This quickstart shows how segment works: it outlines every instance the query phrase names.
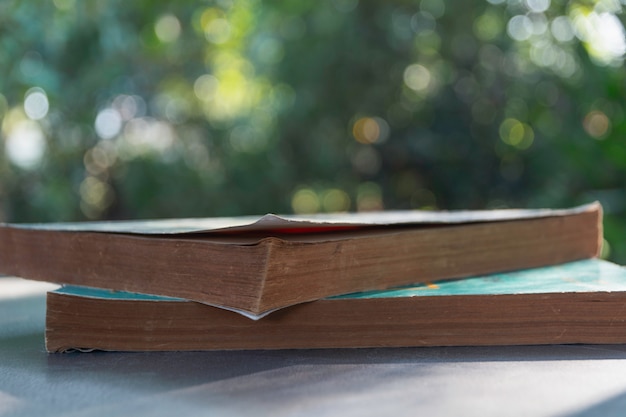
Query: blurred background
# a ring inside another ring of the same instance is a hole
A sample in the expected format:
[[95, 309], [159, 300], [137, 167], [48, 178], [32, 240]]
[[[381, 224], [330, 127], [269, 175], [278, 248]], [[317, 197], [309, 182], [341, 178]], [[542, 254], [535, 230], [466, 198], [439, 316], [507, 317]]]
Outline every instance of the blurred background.
[[300, 0], [293, 2], [238, 0], [159, 2], [146, 1], [4, 0], [0, 4], [0, 221], [16, 222], [211, 216], [403, 209], [472, 209], [518, 207], [565, 207], [600, 200], [605, 208], [606, 257], [626, 264], [626, 88], [624, 18], [620, 0], [414, 0]]

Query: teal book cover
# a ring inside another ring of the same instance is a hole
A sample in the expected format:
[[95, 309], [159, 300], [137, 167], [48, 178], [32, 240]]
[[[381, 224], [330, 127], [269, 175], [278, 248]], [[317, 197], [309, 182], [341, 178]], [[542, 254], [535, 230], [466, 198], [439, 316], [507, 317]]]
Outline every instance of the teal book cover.
[[429, 283], [383, 291], [358, 293], [335, 297], [336, 298], [379, 298], [425, 296], [484, 295], [513, 294], [561, 293], [574, 292], [603, 292], [626, 291], [626, 269], [613, 263], [598, 259], [587, 259], [558, 265], [462, 279]]

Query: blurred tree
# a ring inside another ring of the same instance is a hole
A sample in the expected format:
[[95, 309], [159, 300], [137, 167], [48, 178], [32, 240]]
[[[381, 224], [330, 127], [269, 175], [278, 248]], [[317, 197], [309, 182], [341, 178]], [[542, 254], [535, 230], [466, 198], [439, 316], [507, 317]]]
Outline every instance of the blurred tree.
[[626, 188], [626, 148], [623, 144], [626, 77], [622, 60], [626, 51], [621, 4], [615, 0], [473, 0], [469, 2], [336, 0], [277, 3], [248, 0], [173, 3], [56, 0], [46, 3], [7, 1], [0, 3], [0, 219], [7, 221], [40, 221], [229, 215], [271, 212], [299, 212], [348, 210], [568, 206], [598, 199], [605, 205], [607, 247], [613, 260], [626, 263]]

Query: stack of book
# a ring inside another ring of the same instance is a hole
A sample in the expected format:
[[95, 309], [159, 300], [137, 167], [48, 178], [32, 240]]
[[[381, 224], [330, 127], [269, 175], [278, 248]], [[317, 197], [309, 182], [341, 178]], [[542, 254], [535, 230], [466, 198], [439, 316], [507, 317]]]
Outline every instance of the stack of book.
[[626, 273], [621, 267], [597, 258], [602, 244], [602, 211], [598, 202], [570, 209], [461, 211], [443, 212], [410, 211], [281, 217], [277, 216], [141, 221], [38, 224], [5, 224], [0, 226], [0, 273], [64, 284], [47, 295], [46, 344], [48, 351], [89, 350], [158, 351], [175, 350], [252, 349], [538, 344], [557, 343], [625, 343]]

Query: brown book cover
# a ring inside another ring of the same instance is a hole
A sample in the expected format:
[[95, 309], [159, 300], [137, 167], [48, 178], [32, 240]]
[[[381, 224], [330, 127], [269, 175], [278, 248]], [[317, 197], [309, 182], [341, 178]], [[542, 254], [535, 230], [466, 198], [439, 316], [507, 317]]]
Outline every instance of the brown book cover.
[[276, 309], [334, 295], [387, 288], [427, 280], [447, 279], [548, 265], [592, 257], [599, 253], [602, 240], [602, 212], [598, 202], [589, 205], [563, 210], [504, 210], [441, 212], [416, 211], [325, 215], [314, 217], [283, 217], [268, 215], [261, 218], [199, 219], [126, 222], [65, 223], [20, 225], [8, 224], [0, 226], [0, 272], [29, 279], [132, 292], [178, 297], [238, 311], [257, 318]]
[[464, 279], [423, 284], [399, 289], [353, 294], [325, 299], [286, 308], [256, 322], [225, 310], [186, 300], [73, 287], [67, 287], [48, 293], [47, 305], [46, 346], [51, 353], [72, 350], [159, 351], [238, 349], [339, 348], [427, 346], [557, 344], [588, 343], [626, 343], [626, 313], [626, 269], [600, 259], [589, 259], [559, 265]]

